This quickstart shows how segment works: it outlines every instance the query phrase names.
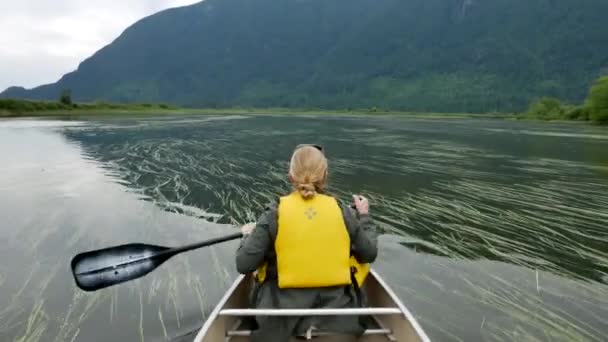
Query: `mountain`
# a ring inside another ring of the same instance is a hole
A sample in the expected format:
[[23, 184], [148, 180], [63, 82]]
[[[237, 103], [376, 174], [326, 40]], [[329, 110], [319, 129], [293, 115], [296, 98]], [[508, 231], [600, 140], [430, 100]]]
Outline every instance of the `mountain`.
[[74, 99], [82, 101], [106, 100], [120, 102], [164, 102], [188, 106], [221, 107], [226, 106], [356, 108], [376, 107], [407, 110], [480, 112], [522, 110], [534, 97], [553, 96], [572, 102], [582, 102], [591, 83], [608, 65], [608, 27], [604, 18], [608, 10], [608, 1], [603, 0], [207, 0], [193, 5], [167, 10], [145, 18], [128, 28], [114, 41], [81, 63], [75, 71], [65, 75], [57, 82], [28, 90], [11, 86], [0, 96], [35, 99], [57, 99], [62, 89], [71, 88]]

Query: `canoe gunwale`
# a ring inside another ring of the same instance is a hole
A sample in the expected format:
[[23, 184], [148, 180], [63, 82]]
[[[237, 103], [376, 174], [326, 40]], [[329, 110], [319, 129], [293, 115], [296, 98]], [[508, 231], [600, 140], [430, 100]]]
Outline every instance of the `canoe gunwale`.
[[202, 327], [193, 341], [203, 341], [203, 339], [219, 315], [220, 312], [229, 300], [236, 290], [241, 284], [247, 276], [240, 274], [236, 279], [220, 300], [211, 313], [210, 313]]
[[401, 312], [410, 323], [423, 342], [432, 342], [428, 336], [412, 313], [411, 313], [398, 297], [383, 279], [378, 275], [376, 271], [372, 269], [371, 272], [375, 279], [380, 285], [386, 291], [389, 296], [398, 307], [401, 311]]

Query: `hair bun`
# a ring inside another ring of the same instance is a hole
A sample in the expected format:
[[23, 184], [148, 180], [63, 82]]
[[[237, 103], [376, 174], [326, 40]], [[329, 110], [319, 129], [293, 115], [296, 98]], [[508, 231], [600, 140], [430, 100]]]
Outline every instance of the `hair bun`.
[[316, 187], [311, 183], [306, 183], [302, 184], [298, 184], [298, 190], [301, 196], [305, 199], [309, 199], [315, 196], [316, 194]]

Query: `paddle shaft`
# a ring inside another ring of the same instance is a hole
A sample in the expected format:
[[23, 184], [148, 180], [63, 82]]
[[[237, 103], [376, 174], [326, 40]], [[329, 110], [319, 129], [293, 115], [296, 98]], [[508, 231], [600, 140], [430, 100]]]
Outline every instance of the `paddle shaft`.
[[181, 247], [173, 248], [165, 252], [170, 252], [174, 253], [173, 255], [200, 248], [212, 245], [223, 242], [237, 239], [242, 237], [244, 235], [240, 232], [236, 233], [222, 237], [212, 239], [188, 245]]
[[121, 263], [103, 268], [90, 271], [86, 272], [78, 273], [79, 276], [86, 275], [103, 272], [108, 270], [113, 269], [140, 262], [143, 260], [147, 260], [157, 258], [163, 258], [168, 259], [178, 254], [189, 251], [212, 245], [240, 238], [244, 235], [241, 232], [221, 237], [207, 240], [187, 245], [180, 247], [171, 248], [155, 254]]

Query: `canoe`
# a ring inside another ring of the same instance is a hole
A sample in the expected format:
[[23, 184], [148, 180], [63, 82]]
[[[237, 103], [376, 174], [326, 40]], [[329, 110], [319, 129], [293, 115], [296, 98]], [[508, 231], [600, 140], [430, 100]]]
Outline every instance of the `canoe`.
[[[350, 315], [364, 315], [372, 318], [376, 326], [365, 331], [364, 335], [358, 338], [314, 330], [309, 332], [307, 337], [317, 342], [352, 341], [374, 342], [389, 341], [412, 342], [431, 342], [428, 337], [414, 317], [377, 273], [372, 269], [362, 289], [367, 295], [368, 307], [353, 309], [248, 309], [248, 296], [254, 279], [249, 275], [240, 275], [231, 286], [207, 319], [195, 338], [194, 342], [243, 342], [250, 341], [251, 330], [247, 328], [246, 319], [255, 316], [321, 316]], [[302, 337], [298, 339], [293, 337], [292, 341], [301, 341]]]

